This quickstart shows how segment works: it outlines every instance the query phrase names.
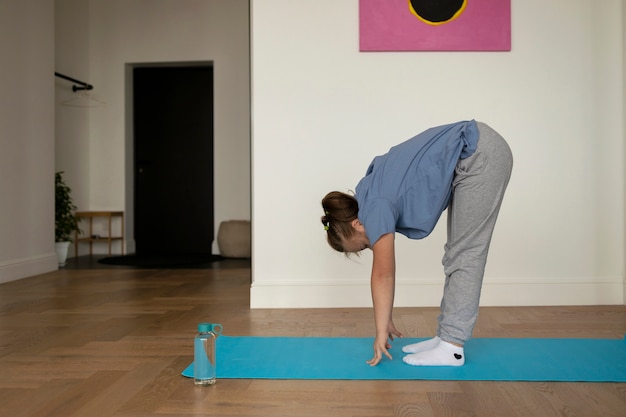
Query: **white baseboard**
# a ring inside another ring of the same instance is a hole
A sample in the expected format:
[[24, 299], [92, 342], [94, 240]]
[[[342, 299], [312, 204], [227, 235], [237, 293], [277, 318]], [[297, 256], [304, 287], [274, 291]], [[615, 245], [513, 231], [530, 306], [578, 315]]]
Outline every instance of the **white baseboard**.
[[[481, 306], [604, 305], [624, 305], [624, 282], [620, 276], [613, 279], [585, 278], [492, 280], [484, 282], [481, 299]], [[255, 281], [251, 288], [251, 309], [272, 308], [337, 308], [372, 307], [369, 281], [275, 282], [261, 282]], [[395, 307], [439, 307], [443, 289], [443, 281], [432, 282], [418, 281], [397, 282], [395, 294]]]
[[0, 283], [4, 283], [53, 271], [58, 269], [58, 261], [56, 252], [34, 256], [9, 260], [0, 262]]

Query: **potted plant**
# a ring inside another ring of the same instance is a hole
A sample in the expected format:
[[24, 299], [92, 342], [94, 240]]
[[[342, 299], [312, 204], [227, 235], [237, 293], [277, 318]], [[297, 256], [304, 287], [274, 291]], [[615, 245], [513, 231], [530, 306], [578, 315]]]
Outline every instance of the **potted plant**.
[[63, 171], [55, 173], [55, 243], [59, 264], [62, 268], [65, 264], [67, 257], [69, 246], [72, 240], [72, 236], [76, 230], [80, 233], [79, 224], [79, 219], [75, 216], [76, 207], [73, 203], [71, 196], [71, 188], [65, 184], [62, 175]]

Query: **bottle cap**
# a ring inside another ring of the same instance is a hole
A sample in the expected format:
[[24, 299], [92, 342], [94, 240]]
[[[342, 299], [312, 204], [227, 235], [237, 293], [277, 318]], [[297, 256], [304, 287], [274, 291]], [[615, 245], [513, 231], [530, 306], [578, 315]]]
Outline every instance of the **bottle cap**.
[[205, 333], [209, 332], [212, 328], [212, 324], [208, 323], [202, 323], [198, 324], [198, 332]]

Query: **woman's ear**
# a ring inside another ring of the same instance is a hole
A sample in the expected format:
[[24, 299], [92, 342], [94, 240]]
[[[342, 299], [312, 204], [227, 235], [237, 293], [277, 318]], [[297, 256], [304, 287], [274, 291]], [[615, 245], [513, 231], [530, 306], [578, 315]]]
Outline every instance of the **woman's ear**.
[[352, 220], [351, 223], [352, 227], [356, 230], [359, 231], [363, 231], [364, 229], [363, 225], [357, 217], [356, 219]]

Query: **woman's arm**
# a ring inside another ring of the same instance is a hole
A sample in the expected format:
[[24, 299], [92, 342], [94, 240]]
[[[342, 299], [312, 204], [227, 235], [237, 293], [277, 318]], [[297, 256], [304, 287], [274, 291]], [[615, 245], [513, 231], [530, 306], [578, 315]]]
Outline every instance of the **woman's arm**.
[[391, 360], [391, 356], [387, 350], [390, 346], [387, 339], [393, 340], [393, 336], [402, 337], [395, 327], [392, 320], [392, 316], [395, 288], [395, 258], [394, 237], [393, 233], [383, 235], [372, 247], [373, 253], [373, 261], [371, 277], [371, 287], [374, 311], [376, 330], [376, 338], [374, 344], [374, 356], [371, 360], [367, 361], [370, 365], [374, 366], [378, 364], [382, 358], [383, 354]]

